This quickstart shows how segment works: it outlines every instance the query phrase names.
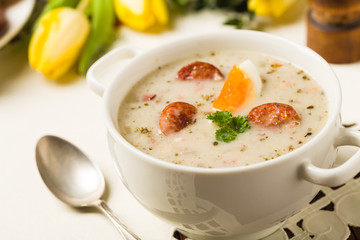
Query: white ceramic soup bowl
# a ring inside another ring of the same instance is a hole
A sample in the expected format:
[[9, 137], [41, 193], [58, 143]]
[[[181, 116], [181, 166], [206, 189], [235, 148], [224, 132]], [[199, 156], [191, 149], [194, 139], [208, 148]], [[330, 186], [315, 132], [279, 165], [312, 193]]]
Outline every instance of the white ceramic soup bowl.
[[[341, 91], [337, 78], [325, 60], [308, 48], [266, 33], [242, 30], [211, 33], [182, 39], [160, 46], [145, 52], [129, 47], [125, 47], [113, 50], [98, 61], [90, 69], [87, 76], [88, 84], [94, 92], [102, 96], [105, 122], [108, 132], [108, 143], [123, 183], [139, 202], [152, 213], [169, 222], [192, 239], [218, 239], [222, 237], [229, 239], [257, 239], [265, 236], [276, 230], [284, 220], [301, 210], [319, 191], [320, 185], [335, 186], [343, 184], [360, 171], [360, 153], [358, 152], [339, 167], [331, 168], [336, 158], [337, 147], [344, 145], [360, 146], [360, 136], [359, 132], [342, 128], [340, 120]], [[243, 50], [245, 49], [259, 52], [289, 61], [311, 75], [322, 87], [329, 102], [329, 117], [321, 132], [307, 143], [291, 152], [272, 160], [244, 167], [208, 169], [177, 165], [157, 159], [142, 152], [125, 140], [118, 131], [117, 120], [119, 105], [132, 86], [143, 77], [161, 65], [194, 55], [199, 52], [215, 50]], [[131, 59], [119, 69], [116, 75], [105, 87], [101, 80], [109, 66], [118, 63], [125, 59]]]

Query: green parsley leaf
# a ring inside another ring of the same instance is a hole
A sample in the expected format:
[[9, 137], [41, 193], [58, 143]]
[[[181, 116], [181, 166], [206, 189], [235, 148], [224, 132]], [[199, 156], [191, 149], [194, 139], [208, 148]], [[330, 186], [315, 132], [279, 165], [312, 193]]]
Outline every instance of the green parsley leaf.
[[216, 112], [211, 114], [207, 116], [207, 119], [212, 120], [212, 122], [217, 124], [219, 127], [223, 127], [228, 126], [231, 121], [232, 117], [232, 113], [227, 111], [216, 111]]
[[222, 128], [221, 128], [217, 130], [216, 130], [215, 134], [216, 140], [224, 142], [230, 142], [236, 139], [237, 135], [237, 132], [236, 132], [230, 128], [226, 127]]
[[251, 128], [249, 124], [246, 116], [237, 116], [232, 118], [231, 121], [229, 125], [232, 129], [238, 133], [243, 133], [247, 130]]
[[238, 134], [243, 133], [247, 130], [251, 129], [251, 126], [249, 124], [246, 116], [239, 116], [233, 117], [231, 112], [225, 111], [215, 111], [217, 112], [211, 114], [207, 116], [207, 119], [212, 120], [212, 122], [217, 124], [220, 128], [215, 132], [215, 136], [218, 141], [226, 142], [230, 142], [236, 139], [237, 135]]

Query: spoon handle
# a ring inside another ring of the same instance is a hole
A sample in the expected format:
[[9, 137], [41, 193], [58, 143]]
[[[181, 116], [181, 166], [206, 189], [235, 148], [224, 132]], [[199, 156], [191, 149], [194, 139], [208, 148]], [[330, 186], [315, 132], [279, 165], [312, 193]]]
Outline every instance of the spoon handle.
[[101, 200], [100, 200], [94, 204], [111, 220], [111, 221], [116, 227], [124, 238], [124, 239], [129, 240], [141, 240], [137, 235], [129, 230], [125, 225], [125, 224], [120, 221], [113, 213], [108, 206], [105, 201]]

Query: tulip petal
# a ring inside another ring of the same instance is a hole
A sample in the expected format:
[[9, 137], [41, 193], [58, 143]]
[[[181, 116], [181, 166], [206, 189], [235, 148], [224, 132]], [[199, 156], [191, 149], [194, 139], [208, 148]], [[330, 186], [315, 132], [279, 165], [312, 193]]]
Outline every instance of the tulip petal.
[[52, 10], [43, 16], [40, 21], [38, 26], [31, 39], [29, 47], [29, 58], [30, 66], [43, 74], [46, 78], [53, 79], [57, 79], [63, 76], [74, 65], [90, 31], [90, 25], [88, 19], [80, 12], [74, 9], [66, 7], [63, 7]]
[[249, 0], [248, 3], [248, 9], [255, 12], [255, 14], [261, 16], [274, 17], [276, 18], [281, 16], [287, 11], [290, 6], [294, 4], [296, 0]]
[[131, 28], [140, 31], [147, 31], [161, 27], [167, 25], [169, 21], [168, 11], [167, 6], [164, 0], [139, 0], [142, 4], [143, 8], [131, 6], [126, 0], [114, 0], [116, 14], [120, 21]]

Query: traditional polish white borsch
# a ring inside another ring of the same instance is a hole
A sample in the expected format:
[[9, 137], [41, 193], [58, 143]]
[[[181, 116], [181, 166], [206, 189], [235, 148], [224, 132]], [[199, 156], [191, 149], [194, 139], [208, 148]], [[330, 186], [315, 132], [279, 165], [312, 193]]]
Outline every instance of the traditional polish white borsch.
[[[157, 46], [145, 52], [130, 46], [116, 48], [97, 61], [87, 72], [87, 82], [92, 90], [103, 99], [103, 115], [108, 133], [107, 137], [109, 148], [122, 183], [147, 210], [166, 221], [191, 239], [219, 240], [261, 239], [275, 231], [291, 216], [298, 212], [311, 201], [319, 191], [321, 185], [334, 187], [343, 184], [355, 176], [360, 170], [360, 152], [358, 151], [341, 165], [334, 167], [338, 147], [347, 145], [360, 147], [360, 131], [340, 127], [341, 91], [338, 79], [326, 61], [310, 49], [274, 35], [257, 31], [237, 30], [233, 31], [220, 31], [183, 38]], [[112, 78], [107, 74], [110, 69], [117, 69]], [[110, 79], [105, 85], [103, 79]]]
[[118, 124], [121, 135], [129, 142], [140, 150], [159, 159], [177, 164], [207, 168], [218, 168], [244, 166], [270, 160], [294, 150], [307, 142], [322, 129], [328, 117], [328, 101], [322, 89], [310, 75], [289, 62], [259, 53], [247, 51], [210, 51], [198, 53], [194, 56], [164, 65], [159, 66], [135, 85], [129, 92], [120, 106], [118, 114]]

